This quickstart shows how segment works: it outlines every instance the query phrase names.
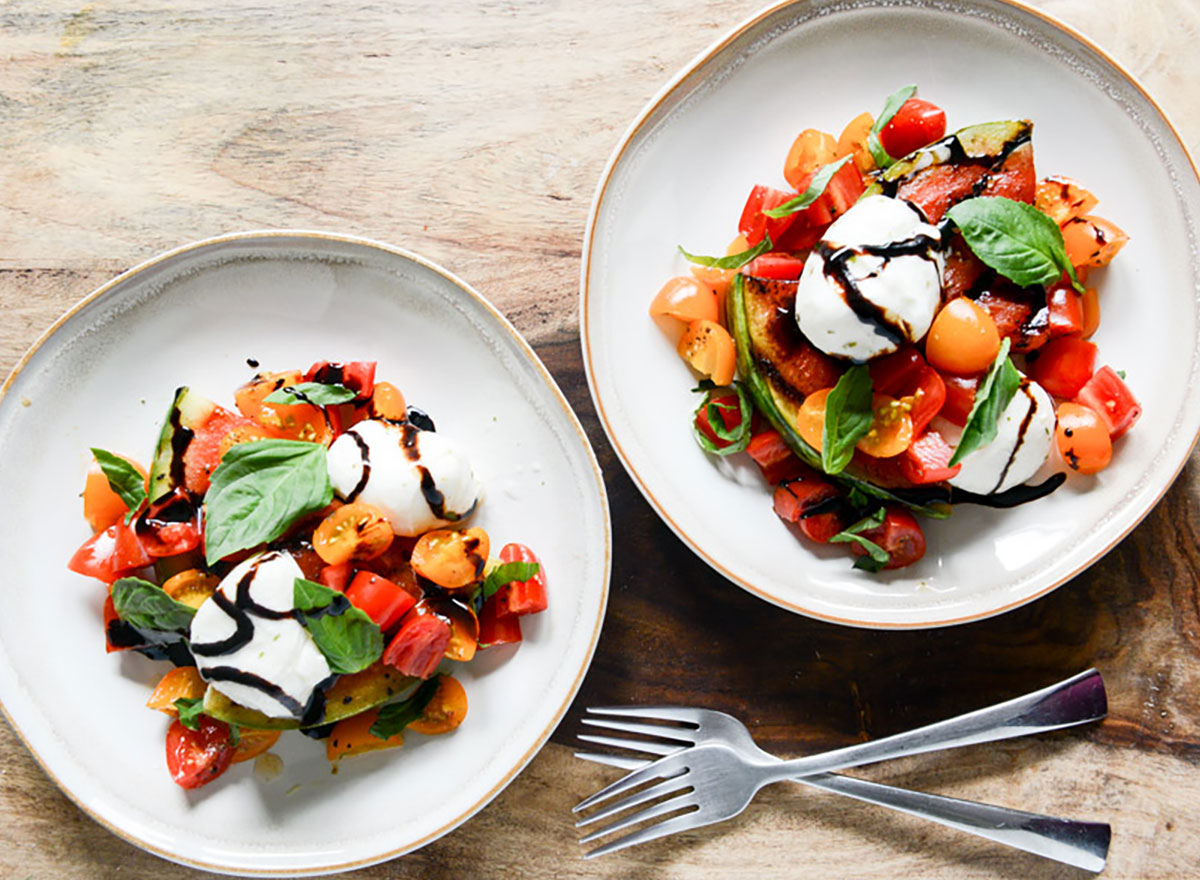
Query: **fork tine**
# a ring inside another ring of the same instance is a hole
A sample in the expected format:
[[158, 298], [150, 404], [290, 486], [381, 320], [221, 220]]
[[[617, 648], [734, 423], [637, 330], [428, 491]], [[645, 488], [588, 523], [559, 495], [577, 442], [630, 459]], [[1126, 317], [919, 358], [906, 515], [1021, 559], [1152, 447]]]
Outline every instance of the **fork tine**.
[[668, 727], [660, 725], [634, 723], [584, 717], [582, 723], [613, 730], [674, 740], [684, 744], [694, 744], [694, 732], [691, 728]]
[[[663, 797], [677, 798], [692, 791], [691, 787], [686, 781], [673, 789], [669, 781], [652, 787], [623, 799], [617, 803], [599, 810], [592, 815], [582, 819], [576, 823], [575, 827], [580, 828], [593, 823], [607, 819], [633, 807]], [[592, 837], [602, 836], [620, 829], [614, 826], [592, 835]], [[589, 841], [585, 839], [579, 843], [585, 843]]]
[[587, 742], [638, 752], [662, 756], [668, 755], [682, 748], [684, 744], [676, 744], [656, 743], [638, 740], [634, 740], [612, 737], [582, 734], [578, 734], [577, 739]]
[[[694, 798], [688, 796], [692, 793], [687, 788], [673, 794], [669, 799], [628, 816], [617, 820], [610, 824], [592, 832], [579, 840], [581, 846], [632, 826], [646, 822], [691, 806], [698, 806]], [[611, 814], [614, 811], [605, 811]]]
[[603, 845], [584, 854], [583, 858], [590, 859], [672, 834], [711, 824], [709, 820], [700, 818], [699, 810], [669, 819], [651, 827], [645, 828]]
[[580, 759], [610, 766], [629, 771], [635, 770], [645, 766], [648, 762], [644, 760], [613, 755], [605, 753], [585, 752], [575, 752], [574, 756]]
[[573, 812], [579, 812], [607, 799], [623, 793], [644, 783], [657, 779], [670, 779], [688, 773], [686, 765], [677, 756], [684, 752], [678, 752], [673, 756], [668, 756], [632, 772], [583, 800], [573, 808]]
[[585, 710], [590, 713], [604, 714], [638, 718], [674, 721], [699, 725], [700, 721], [696, 710], [684, 707], [660, 706], [645, 706], [639, 707], [618, 706], [614, 707], [589, 707]]

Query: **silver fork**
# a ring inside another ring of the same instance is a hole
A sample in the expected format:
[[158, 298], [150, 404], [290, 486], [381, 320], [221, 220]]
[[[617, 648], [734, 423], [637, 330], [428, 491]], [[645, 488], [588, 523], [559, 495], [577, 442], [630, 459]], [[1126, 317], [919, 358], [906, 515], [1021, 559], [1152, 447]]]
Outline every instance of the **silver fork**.
[[[1110, 837], [1108, 824], [1080, 822], [896, 788], [833, 774], [825, 771], [913, 754], [1060, 728], [1103, 718], [1107, 704], [1100, 674], [1091, 670], [1053, 686], [1011, 701], [891, 737], [793, 761], [781, 761], [760, 749], [740, 722], [722, 712], [671, 707], [598, 709], [588, 711], [631, 718], [668, 720], [690, 725], [686, 727], [586, 718], [584, 722], [613, 730], [673, 740], [673, 744], [599, 736], [581, 736], [585, 741], [666, 756], [652, 764], [605, 754], [579, 753], [579, 757], [633, 770], [629, 775], [577, 805], [577, 813], [656, 778], [664, 782], [612, 804], [579, 822], [578, 827], [610, 818], [633, 807], [662, 798], [667, 799], [585, 836], [582, 845], [650, 819], [666, 819], [587, 852], [587, 859], [670, 834], [724, 820], [740, 813], [761, 787], [772, 782], [791, 779], [924, 818], [1077, 867], [1097, 872], [1103, 868]], [[684, 808], [692, 812], [670, 817]]]

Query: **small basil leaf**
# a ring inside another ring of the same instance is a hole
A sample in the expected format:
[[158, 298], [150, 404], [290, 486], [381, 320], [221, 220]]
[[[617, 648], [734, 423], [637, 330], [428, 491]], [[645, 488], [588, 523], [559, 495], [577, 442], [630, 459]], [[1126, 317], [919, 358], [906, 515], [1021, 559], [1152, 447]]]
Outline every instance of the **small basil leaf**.
[[101, 449], [91, 448], [92, 453], [108, 482], [110, 487], [122, 500], [128, 509], [124, 522], [128, 525], [132, 517], [146, 499], [145, 477], [127, 460]]
[[[745, 450], [750, 442], [753, 411], [748, 396], [738, 383], [719, 388], [710, 382], [708, 387], [697, 387], [694, 391], [704, 391], [705, 396], [693, 414], [692, 433], [697, 442], [705, 451], [718, 455], [728, 455]], [[735, 409], [728, 399], [731, 394], [736, 395], [739, 420], [731, 429], [726, 427], [722, 412]], [[718, 445], [697, 427], [696, 420], [702, 417], [716, 437], [724, 441], [726, 445]]]
[[872, 126], [868, 134], [867, 145], [878, 167], [882, 169], [894, 164], [895, 159], [888, 154], [881, 141], [880, 134], [907, 100], [916, 93], [916, 85], [909, 85], [898, 90], [887, 98], [883, 110]]
[[351, 674], [362, 671], [381, 657], [383, 652], [383, 637], [379, 626], [363, 611], [353, 606], [344, 594], [303, 578], [296, 578], [294, 582], [294, 605], [298, 619], [312, 637], [316, 646], [326, 658], [332, 672], [339, 674]]
[[826, 400], [821, 456], [823, 470], [829, 474], [838, 474], [851, 462], [857, 441], [869, 431], [873, 421], [872, 396], [872, 380], [866, 363], [850, 367], [840, 378]]
[[510, 583], [529, 580], [540, 571], [540, 563], [515, 561], [501, 564], [495, 567], [485, 579], [481, 586], [472, 597], [473, 603], [477, 609], [503, 587]]
[[312, 382], [305, 382], [292, 386], [286, 386], [273, 392], [264, 399], [266, 403], [289, 404], [306, 403], [317, 406], [327, 406], [350, 402], [357, 396], [356, 392], [340, 384], [327, 384]]
[[883, 523], [886, 516], [886, 510], [880, 507], [872, 514], [860, 520], [829, 539], [829, 543], [858, 543], [868, 554], [857, 559], [854, 564], [855, 568], [872, 572], [878, 572], [886, 566], [890, 559], [888, 552], [874, 542], [862, 536], [861, 532], [880, 527]]
[[1056, 282], [1066, 273], [1079, 293], [1084, 291], [1067, 256], [1061, 231], [1053, 219], [1032, 205], [1002, 197], [974, 197], [951, 206], [946, 215], [960, 230], [966, 243], [983, 263], [1021, 286], [1050, 285]]
[[691, 254], [678, 245], [679, 252], [690, 262], [708, 267], [726, 270], [738, 269], [758, 256], [771, 250], [774, 245], [769, 235], [764, 235], [764, 237], [757, 245], [739, 253], [721, 257], [700, 256]]
[[203, 699], [179, 698], [173, 702], [178, 712], [178, 719], [187, 729], [195, 730], [199, 729], [199, 719], [203, 712]]
[[175, 600], [164, 592], [161, 587], [136, 577], [120, 578], [112, 584], [111, 593], [114, 609], [121, 620], [138, 629], [165, 632], [186, 632], [189, 628], [196, 609]]
[[379, 710], [377, 719], [369, 730], [370, 734], [380, 739], [387, 739], [401, 732], [411, 723], [419, 719], [437, 690], [440, 676], [435, 676], [420, 685], [410, 698], [401, 702], [385, 705]]
[[327, 468], [325, 447], [310, 442], [270, 439], [234, 445], [225, 455], [215, 471], [205, 500], [206, 558], [209, 565], [237, 551], [252, 548], [280, 537], [300, 518], [320, 510], [330, 503], [333, 494]]
[[809, 185], [803, 193], [773, 209], [763, 210], [763, 214], [772, 218], [782, 218], [798, 212], [810, 206], [824, 193], [833, 177], [852, 158], [852, 154], [843, 157], [835, 162], [824, 165], [812, 178]]
[[996, 359], [981, 382], [972, 407], [956, 448], [947, 465], [952, 468], [970, 453], [995, 439], [999, 418], [1007, 407], [1020, 386], [1020, 375], [1008, 356], [1010, 340], [1005, 338]]

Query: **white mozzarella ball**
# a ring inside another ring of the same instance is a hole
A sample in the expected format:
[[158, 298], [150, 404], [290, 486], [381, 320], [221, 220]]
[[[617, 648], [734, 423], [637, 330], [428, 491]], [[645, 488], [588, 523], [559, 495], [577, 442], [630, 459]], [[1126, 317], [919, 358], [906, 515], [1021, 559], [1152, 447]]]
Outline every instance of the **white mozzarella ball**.
[[998, 419], [996, 437], [988, 444], [969, 453], [961, 460], [962, 470], [948, 482], [956, 488], [980, 494], [990, 494], [1004, 491], [1027, 481], [1042, 467], [1053, 445], [1056, 423], [1055, 408], [1048, 393], [1036, 382], [1023, 378], [1020, 387]]

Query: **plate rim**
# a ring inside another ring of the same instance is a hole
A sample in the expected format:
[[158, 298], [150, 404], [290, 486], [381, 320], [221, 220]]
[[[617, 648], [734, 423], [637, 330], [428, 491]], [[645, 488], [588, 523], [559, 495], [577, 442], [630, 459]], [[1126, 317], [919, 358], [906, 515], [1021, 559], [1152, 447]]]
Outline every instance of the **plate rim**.
[[367, 248], [405, 259], [442, 277], [480, 305], [508, 335], [550, 391], [581, 444], [597, 490], [605, 541], [602, 550], [603, 573], [600, 600], [584, 660], [564, 699], [549, 722], [514, 766], [472, 805], [439, 828], [397, 849], [315, 869], [225, 865], [173, 853], [143, 840], [96, 812], [57, 777], [0, 699], [0, 714], [44, 773], [70, 801], [96, 823], [124, 841], [165, 860], [185, 866], [241, 876], [268, 877], [294, 877], [331, 875], [386, 862], [424, 847], [465, 823], [508, 787], [546, 745], [576, 697], [591, 666], [606, 615], [611, 586], [612, 558], [612, 520], [606, 485], [594, 449], [568, 399], [534, 349], [499, 310], [470, 284], [435, 262], [412, 251], [373, 238], [316, 229], [263, 228], [215, 235], [162, 251], [113, 277], [76, 302], [44, 331], [23, 354], [0, 387], [0, 405], [18, 377], [41, 347], [80, 311], [143, 273], [183, 256], [233, 244], [271, 243], [286, 239], [312, 239]]
[[[1068, 572], [1037, 591], [990, 610], [920, 622], [862, 620], [821, 611], [776, 596], [728, 570], [687, 535], [657, 499], [634, 468], [613, 427], [598, 390], [589, 327], [589, 288], [598, 215], [615, 171], [634, 140], [663, 105], [693, 75], [760, 22], [789, 7], [805, 5], [808, 0], [777, 0], [742, 20], [687, 62], [649, 99], [623, 133], [605, 165], [594, 192], [586, 226], [581, 263], [579, 304], [580, 340], [589, 391], [598, 419], [624, 470], [660, 519], [696, 556], [736, 586], [780, 608], [821, 621], [867, 630], [917, 630], [959, 625], [994, 617], [1041, 598], [1085, 571], [1127, 537], [1161, 501], [1190, 459], [1190, 454], [1184, 455], [1149, 503], [1113, 539]], [[1165, 125], [1196, 181], [1200, 184], [1200, 168], [1171, 117], [1131, 71], [1090, 38], [1057, 17], [1019, 0], [958, 0], [979, 9], [986, 1], [1011, 11], [1035, 17], [1060, 34], [1086, 48], [1115, 70], [1148, 104]], [[1194, 449], [1200, 437], [1199, 425], [1187, 448]], [[893, 8], [883, 0], [875, 0], [876, 6]]]

